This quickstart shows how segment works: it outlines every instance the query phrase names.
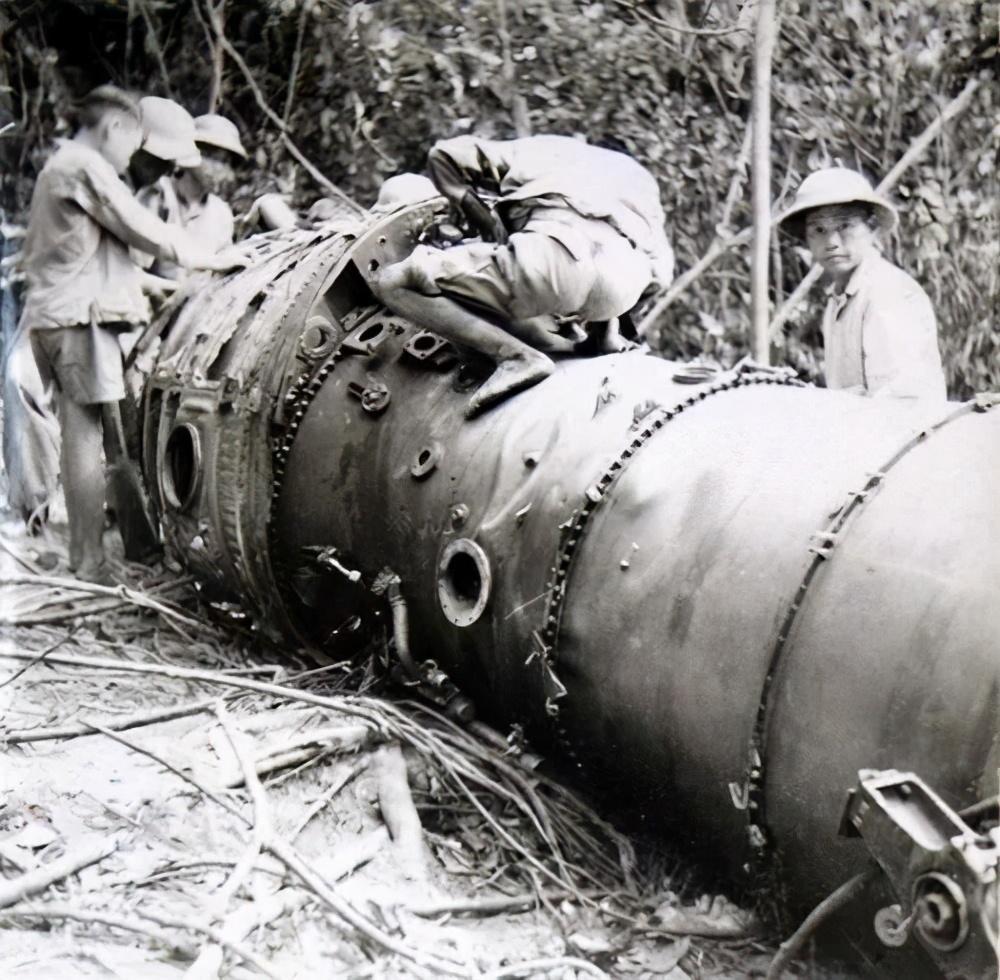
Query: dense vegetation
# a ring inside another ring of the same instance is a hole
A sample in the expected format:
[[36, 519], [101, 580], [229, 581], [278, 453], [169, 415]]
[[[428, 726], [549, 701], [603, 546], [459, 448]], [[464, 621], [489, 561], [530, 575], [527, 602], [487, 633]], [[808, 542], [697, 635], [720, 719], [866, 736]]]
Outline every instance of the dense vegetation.
[[[619, 142], [653, 170], [659, 181], [682, 271], [694, 263], [716, 238], [749, 222], [749, 192], [746, 180], [753, 6], [733, 0], [382, 0], [362, 4], [335, 0], [112, 0], [10, 0], [0, 8], [0, 125], [13, 124], [0, 138], [3, 200], [8, 220], [20, 220], [51, 136], [67, 132], [71, 100], [104, 80], [179, 99], [196, 113], [215, 107], [237, 119], [256, 151], [245, 192], [278, 189], [306, 202], [324, 191], [290, 156], [282, 129], [329, 180], [363, 203], [370, 203], [382, 178], [403, 169], [419, 169], [433, 139], [467, 130], [501, 137], [548, 130]], [[969, 109], [948, 126], [896, 186], [904, 218], [890, 248], [896, 259], [922, 281], [936, 305], [952, 393], [1000, 387], [1000, 270], [997, 163], [1000, 99], [991, 70], [997, 58], [998, 3], [951, 0], [780, 0], [780, 39], [775, 57], [773, 157], [775, 198], [785, 200], [810, 168], [837, 160], [881, 178], [970, 79], [982, 79]], [[694, 282], [658, 323], [657, 343], [671, 355], [713, 354], [729, 361], [747, 350], [749, 263], [745, 247], [733, 249]], [[819, 297], [817, 291], [790, 322], [775, 358], [815, 372]], [[772, 283], [777, 304], [806, 272], [805, 257], [792, 241], [775, 241]]]

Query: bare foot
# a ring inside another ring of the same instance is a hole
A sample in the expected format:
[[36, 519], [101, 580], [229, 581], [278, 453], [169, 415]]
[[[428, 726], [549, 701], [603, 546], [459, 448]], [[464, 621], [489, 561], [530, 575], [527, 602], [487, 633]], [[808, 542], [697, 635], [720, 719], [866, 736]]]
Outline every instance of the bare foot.
[[529, 354], [518, 355], [499, 362], [495, 370], [473, 396], [465, 413], [466, 418], [472, 418], [513, 393], [534, 385], [550, 375], [554, 369], [552, 361], [543, 354], [533, 351]]
[[109, 565], [106, 560], [96, 561], [85, 560], [75, 571], [75, 576], [80, 580], [106, 586], [112, 586], [116, 584]]

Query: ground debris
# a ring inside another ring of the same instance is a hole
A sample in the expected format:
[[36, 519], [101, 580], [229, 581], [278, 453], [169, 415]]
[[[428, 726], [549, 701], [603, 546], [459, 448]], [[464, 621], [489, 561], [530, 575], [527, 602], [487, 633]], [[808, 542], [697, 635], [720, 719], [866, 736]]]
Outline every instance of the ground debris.
[[[393, 977], [666, 975], [692, 965], [690, 938], [667, 942], [668, 923], [655, 916], [657, 889], [646, 883], [631, 843], [564, 787], [522, 767], [503, 736], [476, 725], [466, 730], [424, 704], [387, 699], [366, 691], [372, 674], [349, 664], [316, 665], [261, 647], [258, 637], [213, 623], [192, 583], [120, 563], [121, 583], [110, 596], [71, 588], [60, 570], [33, 578], [0, 558], [0, 576], [15, 582], [0, 652], [0, 844], [0, 922], [0, 975], [41, 980], [95, 976], [217, 978], [269, 975], [288, 980], [325, 975]], [[40, 872], [53, 876], [32, 898], [20, 886]], [[86, 847], [103, 856], [75, 875], [73, 865]]]

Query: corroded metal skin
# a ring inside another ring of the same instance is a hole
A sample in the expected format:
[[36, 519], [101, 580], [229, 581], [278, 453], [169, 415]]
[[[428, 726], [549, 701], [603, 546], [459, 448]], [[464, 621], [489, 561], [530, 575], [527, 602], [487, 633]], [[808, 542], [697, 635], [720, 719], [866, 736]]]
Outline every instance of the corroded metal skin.
[[592, 779], [638, 798], [651, 824], [685, 826], [735, 866], [766, 867], [777, 876], [793, 909], [808, 907], [866, 864], [866, 850], [836, 835], [847, 792], [865, 768], [912, 769], [957, 809], [996, 791], [1000, 710], [1000, 508], [991, 476], [1000, 473], [1000, 412], [972, 405], [929, 408], [895, 400], [875, 401], [784, 382], [772, 375], [721, 376], [694, 383], [683, 367], [637, 353], [565, 361], [551, 378], [470, 422], [462, 414], [478, 375], [432, 337], [381, 308], [365, 288], [363, 271], [408, 249], [428, 212], [415, 209], [349, 237], [332, 233], [264, 241], [265, 263], [195, 295], [174, 323], [144, 397], [144, 454], [170, 550], [219, 592], [254, 609], [274, 630], [334, 656], [376, 604], [366, 589], [385, 567], [399, 575], [409, 608], [412, 649], [437, 661], [493, 722], [521, 722]]

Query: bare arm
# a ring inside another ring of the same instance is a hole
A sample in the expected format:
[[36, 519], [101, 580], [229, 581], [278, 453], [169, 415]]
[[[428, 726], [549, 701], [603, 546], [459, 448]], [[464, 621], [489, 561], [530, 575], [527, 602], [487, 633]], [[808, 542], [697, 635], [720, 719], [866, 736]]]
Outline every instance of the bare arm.
[[179, 226], [168, 224], [142, 206], [121, 180], [109, 173], [87, 171], [82, 176], [73, 192], [73, 200], [100, 225], [123, 242], [163, 260], [190, 268], [219, 271], [248, 264], [247, 256], [240, 249], [230, 248], [213, 253], [203, 247]]

